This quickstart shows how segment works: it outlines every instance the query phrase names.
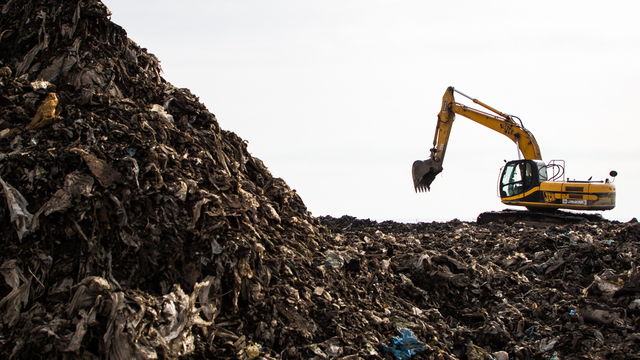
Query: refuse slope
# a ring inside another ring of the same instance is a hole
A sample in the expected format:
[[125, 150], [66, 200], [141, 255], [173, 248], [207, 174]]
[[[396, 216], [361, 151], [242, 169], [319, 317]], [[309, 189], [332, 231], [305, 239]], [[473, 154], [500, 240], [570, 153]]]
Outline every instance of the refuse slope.
[[0, 356], [4, 358], [103, 358], [108, 359], [203, 358], [402, 358], [393, 352], [393, 337], [401, 341], [399, 330], [409, 329], [415, 337], [413, 358], [466, 359], [498, 358], [637, 358], [639, 346], [640, 285], [636, 271], [640, 227], [635, 223], [600, 222], [540, 229], [525, 226], [483, 225], [459, 222], [410, 224], [312, 216], [297, 193], [248, 152], [246, 142], [232, 132], [221, 129], [214, 115], [187, 89], [176, 88], [162, 79], [159, 59], [127, 38], [125, 30], [110, 21], [108, 9], [99, 1], [10, 1], [0, 1], [0, 198], [0, 237], [4, 244], [0, 257]]

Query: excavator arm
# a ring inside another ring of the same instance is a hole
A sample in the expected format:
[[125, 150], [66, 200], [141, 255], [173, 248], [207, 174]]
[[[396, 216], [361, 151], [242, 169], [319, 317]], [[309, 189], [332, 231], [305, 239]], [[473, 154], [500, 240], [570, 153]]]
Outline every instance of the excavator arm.
[[[542, 160], [539, 147], [532, 133], [525, 129], [521, 122], [516, 122], [517, 117], [503, 113], [450, 87], [449, 86], [443, 97], [442, 107], [437, 117], [437, 123], [430, 159], [414, 161], [412, 168], [412, 176], [416, 192], [429, 190], [435, 176], [441, 172], [444, 158], [452, 127], [456, 114], [463, 116], [502, 134], [508, 137], [514, 142], [525, 159]], [[477, 110], [455, 102], [454, 92], [466, 97], [483, 107], [491, 111], [496, 115]]]

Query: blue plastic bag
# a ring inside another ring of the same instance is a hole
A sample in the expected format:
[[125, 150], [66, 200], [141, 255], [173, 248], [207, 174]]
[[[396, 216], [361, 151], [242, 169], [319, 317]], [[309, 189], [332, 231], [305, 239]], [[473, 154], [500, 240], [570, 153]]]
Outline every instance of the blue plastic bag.
[[393, 353], [398, 359], [403, 360], [409, 359], [413, 355], [418, 353], [424, 350], [424, 345], [421, 341], [417, 339], [413, 332], [409, 329], [405, 328], [401, 328], [397, 330], [400, 335], [392, 338], [392, 346], [388, 346], [383, 343], [382, 346], [385, 351]]

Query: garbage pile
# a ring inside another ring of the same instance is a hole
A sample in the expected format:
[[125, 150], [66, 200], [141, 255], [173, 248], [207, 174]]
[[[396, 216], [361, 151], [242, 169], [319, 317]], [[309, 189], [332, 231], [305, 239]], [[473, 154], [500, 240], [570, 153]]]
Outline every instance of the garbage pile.
[[222, 129], [214, 115], [188, 90], [174, 87], [162, 78], [159, 59], [127, 38], [125, 30], [110, 21], [108, 9], [98, 0], [0, 0], [0, 240], [0, 357], [10, 359], [203, 359], [220, 358], [243, 359], [487, 359], [636, 358], [640, 350], [640, 280], [637, 273], [640, 224], [603, 222], [540, 228], [459, 222], [407, 224], [312, 216], [297, 193], [248, 152], [247, 143], [233, 132]]

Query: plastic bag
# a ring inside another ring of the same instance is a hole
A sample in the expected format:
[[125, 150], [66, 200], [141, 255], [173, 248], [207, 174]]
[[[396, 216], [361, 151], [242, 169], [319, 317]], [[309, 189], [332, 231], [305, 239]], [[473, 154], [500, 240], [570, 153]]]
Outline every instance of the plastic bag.
[[385, 351], [393, 353], [398, 359], [402, 360], [409, 359], [411, 356], [423, 351], [424, 349], [424, 345], [421, 341], [417, 339], [412, 330], [405, 328], [401, 328], [397, 330], [400, 335], [392, 338], [392, 346], [388, 346], [383, 343], [382, 346]]

